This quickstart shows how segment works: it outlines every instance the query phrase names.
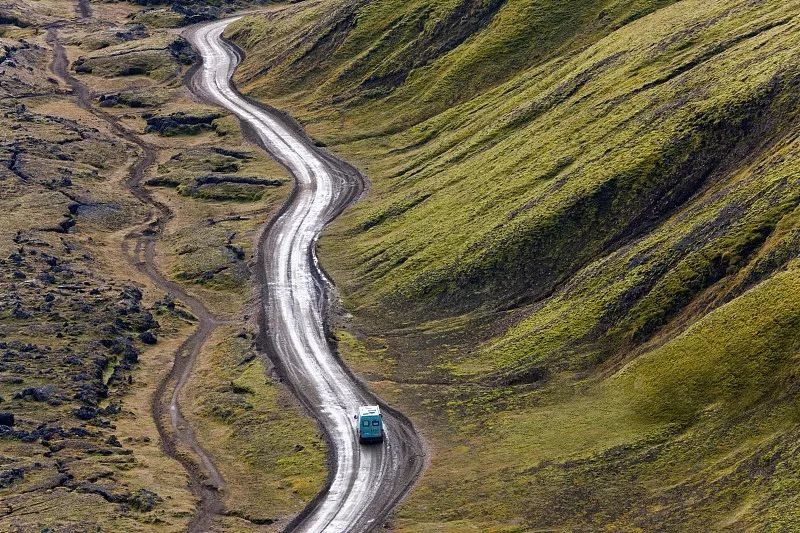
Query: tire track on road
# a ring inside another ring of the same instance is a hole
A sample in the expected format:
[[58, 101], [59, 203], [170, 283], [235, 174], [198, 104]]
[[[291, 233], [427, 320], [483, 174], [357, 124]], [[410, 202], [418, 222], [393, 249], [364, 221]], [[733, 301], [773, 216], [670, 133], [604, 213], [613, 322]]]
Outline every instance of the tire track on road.
[[[420, 475], [424, 464], [424, 447], [408, 418], [384, 404], [361, 383], [340, 359], [331, 340], [327, 318], [332, 286], [320, 268], [316, 255], [316, 244], [324, 226], [359, 197], [365, 180], [356, 169], [315, 145], [298, 124], [287, 115], [242, 96], [232, 85], [230, 78], [243, 56], [242, 52], [222, 39], [222, 31], [235, 18], [200, 24], [184, 33], [199, 52], [204, 62], [192, 79], [192, 89], [202, 99], [226, 108], [240, 119], [268, 151], [291, 172], [295, 179], [295, 189], [280, 213], [267, 227], [260, 240], [257, 252], [257, 277], [262, 298], [259, 314], [259, 343], [270, 356], [285, 381], [319, 423], [329, 444], [330, 473], [327, 486], [286, 529], [291, 531], [362, 532], [380, 528]], [[381, 446], [359, 446], [352, 417], [359, 405], [380, 403], [384, 410], [386, 438]]]

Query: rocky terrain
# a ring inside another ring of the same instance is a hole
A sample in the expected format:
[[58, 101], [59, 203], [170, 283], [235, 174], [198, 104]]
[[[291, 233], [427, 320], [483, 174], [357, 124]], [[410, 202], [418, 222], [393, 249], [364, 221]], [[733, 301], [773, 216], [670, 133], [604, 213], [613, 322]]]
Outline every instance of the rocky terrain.
[[[4, 213], [0, 241], [2, 275], [0, 309], [0, 434], [2, 453], [0, 522], [9, 530], [25, 530], [36, 522], [31, 516], [62, 516], [65, 523], [86, 518], [86, 506], [100, 500], [119, 526], [136, 521], [137, 514], [157, 517], [165, 499], [173, 494], [142, 478], [143, 460], [158, 464], [159, 458], [145, 459], [157, 444], [147, 430], [131, 431], [130, 425], [147, 412], [136, 412], [126, 401], [143, 379], [139, 370], [142, 353], [175, 328], [174, 321], [151, 301], [143, 301], [143, 292], [131, 279], [112, 274], [114, 266], [104, 252], [111, 236], [144, 215], [142, 207], [119, 187], [119, 168], [127, 166], [129, 146], [67, 101], [66, 89], [49, 70], [54, 57], [40, 29], [16, 22], [5, 26], [2, 39], [2, 128], [0, 180]], [[174, 505], [189, 505], [178, 498]]]
[[[175, 531], [213, 526], [215, 530], [277, 530], [312, 498], [325, 479], [324, 446], [312, 421], [301, 416], [298, 405], [270, 374], [270, 366], [253, 345], [254, 327], [249, 323], [253, 245], [261, 228], [290, 191], [285, 171], [243, 138], [236, 121], [217, 110], [196, 103], [182, 81], [196, 57], [177, 32], [147, 18], [154, 8], [125, 4], [81, 4], [50, 2], [17, 2], [0, 9], [0, 201], [3, 211], [0, 234], [0, 530], [115, 531]], [[184, 351], [193, 349], [189, 378], [178, 390], [178, 404], [185, 423], [197, 427], [194, 441], [185, 441], [171, 428], [168, 411], [177, 373], [188, 367]], [[199, 465], [195, 444], [213, 457], [214, 473]], [[189, 4], [181, 15], [194, 20]]]

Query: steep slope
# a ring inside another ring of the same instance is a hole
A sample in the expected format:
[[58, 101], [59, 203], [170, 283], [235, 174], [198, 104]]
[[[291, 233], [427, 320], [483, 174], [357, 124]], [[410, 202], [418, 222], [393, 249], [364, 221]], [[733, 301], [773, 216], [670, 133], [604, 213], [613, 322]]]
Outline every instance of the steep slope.
[[[359, 106], [359, 132], [342, 132], [346, 135], [363, 134], [365, 129], [383, 132], [397, 131], [445, 109], [514, 76], [518, 71], [584, 47], [619, 27], [675, 0], [639, 0], [632, 2], [613, 0], [583, 0], [567, 4], [555, 1], [529, 0], [386, 1], [369, 3], [341, 1], [321, 4], [306, 3], [282, 16], [277, 27], [274, 16], [239, 24], [233, 35], [237, 42], [252, 52], [251, 58], [239, 71], [239, 77], [255, 95], [265, 95], [272, 99], [290, 93], [294, 99], [313, 105], [319, 100], [332, 101], [338, 106]], [[267, 35], [274, 45], [262, 46]]]
[[321, 244], [321, 258], [341, 288], [352, 321], [337, 324], [341, 351], [385, 397], [393, 398], [426, 432], [434, 451], [428, 476], [397, 516], [400, 529], [428, 531], [434, 521], [460, 531], [467, 527], [667, 527], [671, 529], [797, 527], [796, 497], [797, 371], [800, 278], [800, 129], [797, 124], [800, 95], [800, 1], [581, 2], [568, 8], [547, 1], [463, 3], [427, 0], [402, 4], [389, 1], [294, 5], [268, 17], [242, 19], [229, 35], [249, 53], [237, 80], [243, 89], [299, 116], [313, 136], [364, 169], [373, 183], [367, 197], [336, 224]]

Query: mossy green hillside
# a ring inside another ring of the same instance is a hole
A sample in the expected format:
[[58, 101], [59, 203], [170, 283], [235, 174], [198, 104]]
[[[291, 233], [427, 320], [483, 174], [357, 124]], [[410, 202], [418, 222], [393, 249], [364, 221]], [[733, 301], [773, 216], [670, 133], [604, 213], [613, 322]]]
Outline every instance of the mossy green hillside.
[[[596, 376], [578, 383], [561, 375], [549, 387], [411, 384], [376, 378], [372, 385], [386, 398], [415, 414], [422, 431], [433, 441], [431, 463], [421, 483], [398, 513], [395, 525], [399, 531], [529, 530], [533, 528], [717, 530], [721, 527], [795, 528], [800, 519], [794, 509], [799, 481], [793, 472], [797, 465], [798, 401], [793, 383], [798, 370], [800, 265], [795, 261], [778, 274], [713, 311], [680, 334], [605, 377]], [[375, 362], [361, 363], [364, 348], [349, 341], [338, 344], [347, 361], [374, 372]]]
[[[641, 232], [682, 204], [720, 167], [731, 152], [748, 150], [757, 139], [791, 125], [795, 99], [793, 77], [797, 74], [793, 51], [797, 36], [790, 6], [758, 6], [736, 9], [727, 4], [715, 4], [700, 12], [676, 6], [626, 26], [577, 55], [524, 72], [506, 84], [397, 135], [382, 138], [390, 146], [386, 157], [372, 158], [373, 140], [348, 144], [342, 149], [365, 167], [378, 185], [377, 191], [338, 226], [360, 231], [351, 261], [359, 285], [352, 289], [365, 300], [395, 299], [473, 306], [501, 298], [510, 299], [544, 296], [588, 261]], [[336, 143], [340, 125], [335, 120], [310, 130], [328, 144]], [[714, 81], [747, 65], [747, 75], [719, 84]], [[715, 14], [719, 20], [708, 27], [699, 23]], [[686, 32], [673, 32], [683, 24]]]
[[[340, 1], [323, 5], [309, 4], [259, 17], [250, 17], [232, 27], [229, 34], [253, 55], [239, 70], [237, 77], [255, 95], [267, 96], [272, 100], [286, 95], [313, 106], [319, 99], [360, 106], [358, 115], [369, 115], [369, 120], [348, 116], [341, 119], [358, 121], [360, 128], [375, 131], [396, 131], [445, 109], [511, 77], [523, 69], [586, 46], [620, 26], [667, 4], [672, 0], [638, 0], [634, 2], [587, 0], [567, 3], [545, 0], [435, 1], [425, 0], [403, 1], [389, 0], [364, 4]], [[322, 116], [330, 117], [331, 110], [315, 106]], [[340, 132], [349, 137], [365, 133], [357, 130]], [[260, 46], [266, 37], [273, 41], [275, 46]]]
[[[352, 320], [337, 324], [340, 351], [382, 396], [411, 415], [431, 445], [431, 467], [398, 513], [394, 526], [401, 531], [527, 531], [532, 529], [697, 530], [796, 528], [797, 338], [800, 237], [800, 131], [797, 126], [800, 92], [800, 1], [578, 2], [567, 6], [545, 2], [387, 2], [292, 5], [262, 18], [242, 19], [228, 34], [249, 53], [236, 78], [242, 88], [296, 114], [314, 137], [364, 170], [372, 182], [367, 197], [337, 220], [320, 243], [320, 258], [340, 288]], [[451, 24], [460, 13], [468, 23]]]
[[751, 165], [719, 182], [719, 187], [699, 196], [681, 211], [645, 237], [588, 266], [573, 277], [567, 285], [550, 298], [531, 307], [531, 313], [502, 336], [485, 344], [474, 357], [467, 359], [461, 367], [465, 373], [510, 370], [536, 365], [554, 369], [585, 370], [624, 347], [633, 350], [653, 337], [680, 329], [695, 316], [733, 298], [782, 267], [796, 254], [800, 237], [798, 222], [798, 141], [794, 138], [766, 154]]
[[[705, 511], [680, 525], [713, 528], [715, 520], [746, 502], [748, 508], [741, 521], [757, 528], [780, 524], [790, 529], [797, 526], [797, 513], [789, 513], [778, 519], [768, 508], [789, 505], [795, 499], [782, 491], [781, 485], [796, 485], [797, 481], [790, 472], [796, 460], [791, 435], [795, 433], [800, 413], [792, 385], [798, 364], [800, 308], [797, 303], [799, 281], [796, 261], [786, 270], [711, 313], [672, 340], [643, 355], [581, 397], [581, 411], [592, 419], [590, 425], [565, 437], [561, 431], [552, 443], [569, 444], [552, 455], [569, 458], [569, 445], [581, 447], [580, 456], [593, 458], [593, 464], [564, 470], [605, 470], [604, 461], [630, 462], [625, 469], [640, 475], [632, 501], [653, 499], [653, 486], [662, 487], [676, 499], [653, 518], [634, 512], [632, 517], [621, 517], [620, 523], [634, 522], [645, 528], [677, 522], [674, 508], [694, 505], [677, 503], [680, 492], [702, 493], [705, 501], [696, 507]], [[586, 452], [604, 439], [621, 436], [636, 451], [606, 445], [601, 457]], [[580, 416], [567, 413], [562, 427], [574, 428]], [[535, 457], [543, 448], [538, 442], [524, 457]], [[558, 403], [549, 416], [562, 417], [562, 404]], [[530, 416], [523, 415], [511, 424], [530, 424]], [[511, 442], [517, 450], [525, 444], [513, 440], [518, 431], [512, 431]], [[589, 514], [573, 502], [573, 513]], [[523, 434], [541, 436], [544, 427]], [[649, 453], [654, 464], [650, 467], [644, 458]], [[591, 443], [581, 446], [581, 438], [589, 437]], [[613, 483], [614, 491], [623, 489], [618, 481]], [[782, 483], [770, 477], [778, 471]], [[606, 513], [614, 506], [605, 501]], [[551, 431], [560, 425], [547, 423]]]

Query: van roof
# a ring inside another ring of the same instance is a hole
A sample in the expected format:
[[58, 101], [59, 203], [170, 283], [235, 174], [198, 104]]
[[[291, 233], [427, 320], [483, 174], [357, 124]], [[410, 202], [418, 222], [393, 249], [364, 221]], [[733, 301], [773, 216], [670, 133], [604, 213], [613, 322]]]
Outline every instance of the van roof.
[[378, 405], [374, 405], [370, 406], [359, 406], [359, 416], [369, 416], [380, 415], [380, 409]]

